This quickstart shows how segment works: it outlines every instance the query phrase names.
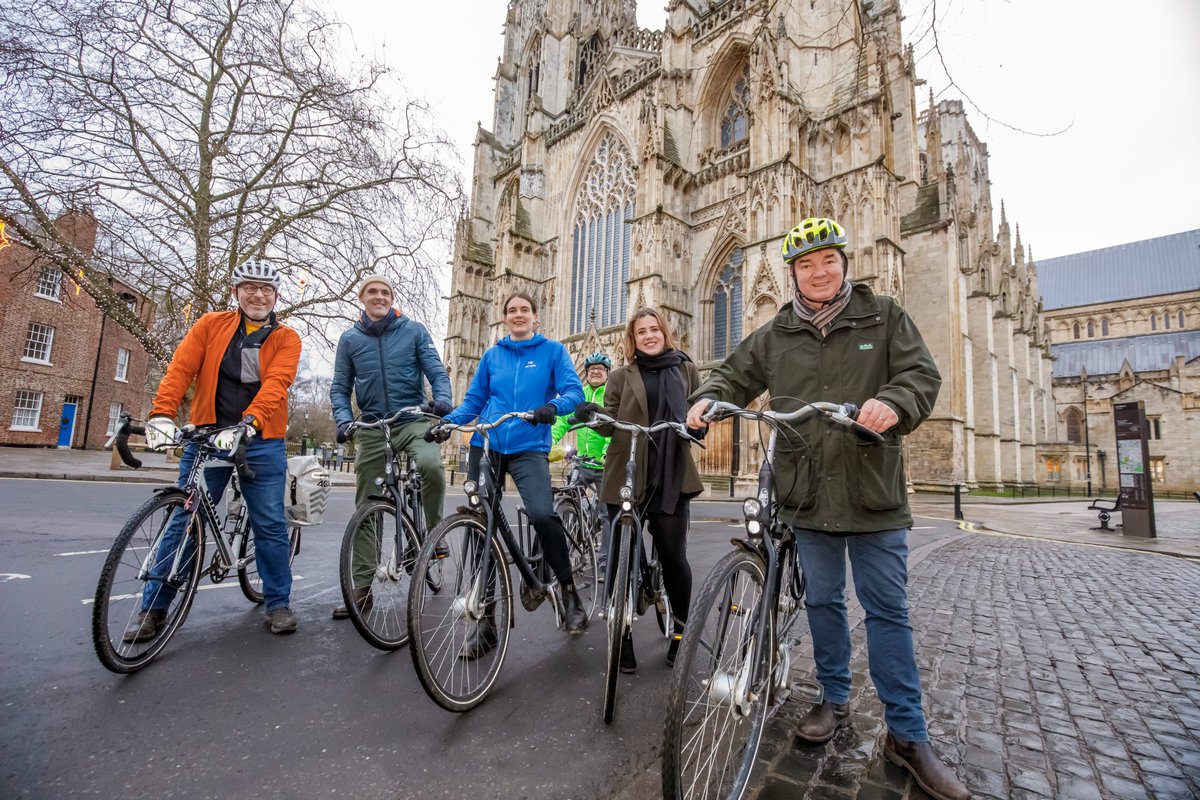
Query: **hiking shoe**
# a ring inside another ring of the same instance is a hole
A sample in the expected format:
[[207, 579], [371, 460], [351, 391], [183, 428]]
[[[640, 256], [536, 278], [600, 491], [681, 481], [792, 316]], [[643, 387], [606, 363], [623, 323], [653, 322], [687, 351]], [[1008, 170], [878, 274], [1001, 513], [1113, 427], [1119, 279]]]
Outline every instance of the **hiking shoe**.
[[949, 767], [937, 756], [929, 742], [908, 742], [897, 737], [889, 731], [884, 744], [884, 756], [891, 762], [906, 769], [925, 792], [937, 800], [968, 800], [971, 796], [969, 790], [958, 778], [953, 769]]
[[619, 664], [619, 672], [626, 674], [632, 674], [636, 672], [637, 666], [632, 637], [630, 632], [626, 632], [623, 639], [621, 649]]
[[479, 658], [489, 652], [497, 645], [498, 637], [494, 618], [489, 616], [480, 620], [464, 642], [459, 652], [459, 658], [468, 660]]
[[796, 735], [802, 741], [815, 744], [829, 741], [835, 734], [838, 728], [845, 724], [849, 716], [849, 703], [840, 704], [829, 702], [823, 702], [818, 705], [814, 705], [810, 710], [800, 721]]
[[[353, 602], [358, 609], [361, 615], [366, 615], [373, 607], [373, 597], [370, 586], [369, 587], [357, 588], [353, 590]], [[349, 612], [346, 605], [339, 605], [332, 611], [332, 619], [345, 619], [349, 617]]]
[[566, 631], [570, 634], [580, 634], [586, 629], [588, 622], [588, 615], [573, 583], [560, 587], [564, 610], [564, 619]]
[[297, 620], [290, 608], [285, 606], [267, 612], [266, 621], [270, 628], [272, 634], [286, 634], [295, 632], [297, 628]]
[[122, 640], [127, 643], [134, 643], [154, 640], [166, 625], [166, 610], [145, 610], [140, 613], [132, 626], [127, 629]]

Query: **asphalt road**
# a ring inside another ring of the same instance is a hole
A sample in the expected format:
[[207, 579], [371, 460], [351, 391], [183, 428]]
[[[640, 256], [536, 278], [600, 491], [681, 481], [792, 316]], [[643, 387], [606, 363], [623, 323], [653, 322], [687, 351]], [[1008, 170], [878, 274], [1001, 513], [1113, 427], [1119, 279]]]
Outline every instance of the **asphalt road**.
[[[131, 677], [108, 673], [95, 658], [90, 631], [91, 600], [104, 557], [123, 521], [153, 490], [145, 485], [0, 479], [0, 703], [0, 798], [120, 797], [189, 798], [228, 797], [455, 797], [554, 798], [611, 796], [657, 760], [666, 685], [665, 644], [651, 618], [634, 626], [640, 672], [620, 679], [617, 719], [607, 727], [599, 716], [605, 634], [599, 620], [580, 638], [555, 631], [549, 606], [527, 615], [521, 608], [501, 679], [485, 704], [464, 715], [446, 713], [426, 697], [414, 674], [409, 651], [381, 652], [363, 642], [349, 623], [330, 620], [329, 611], [338, 602], [337, 549], [354, 498], [348, 489], [334, 489], [325, 524], [305, 530], [302, 551], [294, 566], [293, 606], [301, 623], [297, 634], [279, 638], [266, 631], [261, 610], [245, 601], [233, 576], [220, 585], [202, 584], [189, 618], [157, 661]], [[690, 550], [697, 588], [739, 527], [717, 518], [736, 512], [733, 503], [695, 505]], [[953, 526], [917, 521], [912, 547], [954, 532]]]

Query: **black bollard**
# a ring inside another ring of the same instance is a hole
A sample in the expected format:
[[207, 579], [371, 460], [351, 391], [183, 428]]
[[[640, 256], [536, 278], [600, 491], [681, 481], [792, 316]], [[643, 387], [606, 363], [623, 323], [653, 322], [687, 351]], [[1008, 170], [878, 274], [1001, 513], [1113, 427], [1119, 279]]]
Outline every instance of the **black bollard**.
[[954, 488], [954, 520], [963, 520], [964, 518], [962, 511], [961, 500], [961, 484], [956, 484]]

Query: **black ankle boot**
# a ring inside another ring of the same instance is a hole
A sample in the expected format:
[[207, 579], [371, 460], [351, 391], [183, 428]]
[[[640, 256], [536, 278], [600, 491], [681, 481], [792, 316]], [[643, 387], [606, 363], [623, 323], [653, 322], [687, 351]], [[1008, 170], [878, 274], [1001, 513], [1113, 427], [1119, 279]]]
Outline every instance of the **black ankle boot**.
[[566, 631], [571, 634], [580, 634], [586, 629], [588, 622], [588, 615], [577, 592], [573, 583], [561, 586]]

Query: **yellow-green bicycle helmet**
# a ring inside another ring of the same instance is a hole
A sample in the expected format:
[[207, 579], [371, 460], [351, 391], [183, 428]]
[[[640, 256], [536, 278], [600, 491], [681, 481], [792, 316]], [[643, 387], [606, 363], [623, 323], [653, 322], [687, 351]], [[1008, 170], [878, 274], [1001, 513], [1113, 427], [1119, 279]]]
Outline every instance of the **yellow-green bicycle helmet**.
[[792, 229], [783, 240], [782, 253], [785, 262], [789, 263], [805, 254], [831, 248], [845, 248], [849, 240], [844, 229], [834, 220], [826, 218], [808, 218]]

